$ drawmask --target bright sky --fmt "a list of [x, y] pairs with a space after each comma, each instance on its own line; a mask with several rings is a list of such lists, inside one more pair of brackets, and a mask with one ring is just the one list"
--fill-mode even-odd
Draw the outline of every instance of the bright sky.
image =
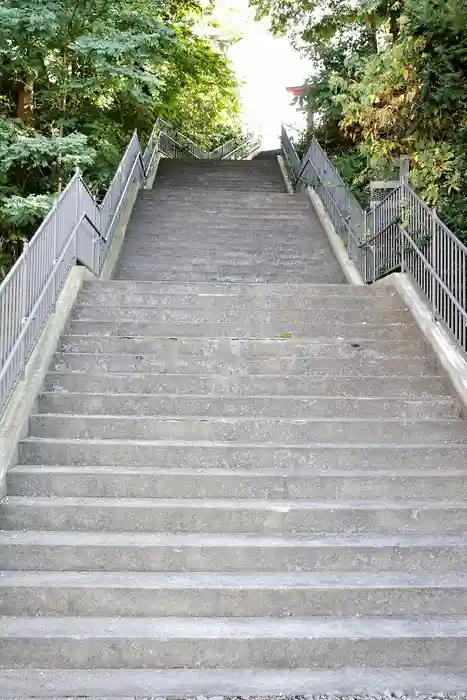
[[[248, 9], [248, 0], [220, 0], [229, 8], [235, 8], [243, 20], [241, 28], [244, 38], [230, 48], [229, 55], [240, 81], [246, 81], [242, 93], [245, 121], [248, 127], [263, 134], [263, 148], [277, 148], [281, 121], [300, 127], [304, 126], [304, 116], [294, 107], [290, 106], [293, 96], [285, 91], [287, 86], [301, 85], [312, 72], [310, 62], [302, 58], [291, 46], [287, 39], [274, 37], [268, 32], [268, 21], [257, 22], [252, 21], [253, 12]], [[249, 15], [250, 21], [246, 20]]]

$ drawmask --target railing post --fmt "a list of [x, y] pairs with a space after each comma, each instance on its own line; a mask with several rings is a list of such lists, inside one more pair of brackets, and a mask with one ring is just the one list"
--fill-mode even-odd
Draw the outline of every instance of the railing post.
[[53, 296], [51, 312], [54, 313], [55, 311], [57, 295], [57, 272], [58, 250], [58, 233], [57, 229], [58, 223], [58, 218], [56, 215], [57, 203], [55, 202], [53, 206], [54, 212], [52, 215], [53, 229], [53, 238], [52, 242], [53, 254], [52, 267], [53, 281], [52, 288], [53, 292]]
[[[437, 259], [437, 213], [436, 208], [433, 208], [431, 214], [431, 265], [434, 271], [439, 274], [436, 263]], [[437, 321], [436, 298], [436, 286], [437, 282], [435, 276], [432, 271], [431, 276], [431, 297], [432, 317], [433, 321]]]
[[[79, 167], [77, 167], [76, 170], [77, 183], [75, 201], [75, 226], [78, 221], [81, 215], [81, 186], [82, 188], [81, 179], [81, 171]], [[77, 262], [78, 256], [78, 248], [79, 250], [78, 242], [79, 230], [77, 230], [75, 235], [74, 246], [74, 253], [75, 263]], [[100, 218], [100, 208], [99, 210], [99, 220]]]
[[399, 189], [399, 197], [396, 193], [397, 219], [397, 229], [399, 233], [401, 248], [401, 272], [404, 273], [406, 268], [405, 261], [405, 241], [404, 230], [399, 221], [401, 218], [402, 207], [401, 206], [401, 202], [403, 198], [403, 192], [405, 196], [405, 188], [407, 185], [406, 181], [402, 180]]
[[[20, 294], [21, 322], [21, 330], [28, 320], [28, 305], [29, 269], [29, 243], [25, 241], [23, 248], [23, 263], [21, 271], [21, 278], [19, 294]], [[20, 354], [20, 365], [21, 369], [19, 378], [24, 380], [26, 362], [25, 351], [26, 338], [24, 336], [21, 341]]]
[[372, 283], [374, 284], [376, 281], [376, 245], [372, 245], [374, 246], [371, 246], [372, 256]]

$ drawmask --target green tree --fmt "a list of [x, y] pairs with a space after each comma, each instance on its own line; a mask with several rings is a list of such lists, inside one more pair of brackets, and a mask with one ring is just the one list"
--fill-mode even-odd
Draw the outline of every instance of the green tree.
[[225, 56], [194, 31], [195, 19], [202, 9], [196, 0], [42, 0], [3, 0], [0, 10], [0, 251], [0, 274], [4, 273], [25, 238], [31, 234], [57, 192], [77, 165], [83, 168], [88, 181], [96, 193], [104, 191], [133, 129], [137, 127], [142, 135], [147, 135], [157, 116], [164, 116], [192, 137], [208, 145], [238, 127], [238, 100], [235, 79]]

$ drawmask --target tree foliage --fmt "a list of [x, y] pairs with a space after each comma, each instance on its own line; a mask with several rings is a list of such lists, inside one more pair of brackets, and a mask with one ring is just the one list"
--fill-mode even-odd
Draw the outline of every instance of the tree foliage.
[[226, 57], [195, 32], [195, 23], [202, 10], [198, 0], [20, 0], [3, 0], [0, 6], [0, 277], [71, 174], [79, 166], [96, 192], [101, 192], [113, 173], [134, 127], [145, 136], [158, 116], [171, 120], [191, 138], [209, 147], [239, 129], [237, 84]]
[[440, 210], [441, 215], [458, 233], [463, 240], [467, 239], [467, 0], [309, 0], [252, 0], [259, 13], [271, 15], [274, 30], [291, 34], [297, 44], [315, 60], [316, 72], [309, 80], [310, 92], [304, 99], [315, 118], [313, 129], [339, 164], [356, 191], [363, 198], [364, 185], [386, 165], [395, 163], [401, 154], [411, 155], [411, 181], [426, 201]]

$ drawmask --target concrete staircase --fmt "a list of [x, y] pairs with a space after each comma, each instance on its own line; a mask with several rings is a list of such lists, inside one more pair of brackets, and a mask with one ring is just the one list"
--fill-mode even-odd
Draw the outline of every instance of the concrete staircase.
[[0, 507], [0, 533], [1, 697], [70, 695], [184, 695], [191, 691], [222, 693], [323, 691], [330, 687], [348, 692], [389, 688], [461, 688], [467, 659], [467, 428], [435, 361], [398, 297], [387, 288], [347, 287], [305, 197], [282, 194], [274, 162], [256, 161], [218, 164], [163, 162], [155, 188], [140, 196], [123, 248], [116, 281], [86, 283], [56, 354], [26, 437], [19, 446], [19, 464], [9, 472], [7, 500]]
[[154, 190], [142, 192], [135, 206], [129, 233], [125, 239], [116, 276], [121, 279], [190, 282], [343, 282], [342, 273], [305, 195], [290, 196], [284, 192], [284, 184], [276, 161], [177, 161], [163, 160]]

